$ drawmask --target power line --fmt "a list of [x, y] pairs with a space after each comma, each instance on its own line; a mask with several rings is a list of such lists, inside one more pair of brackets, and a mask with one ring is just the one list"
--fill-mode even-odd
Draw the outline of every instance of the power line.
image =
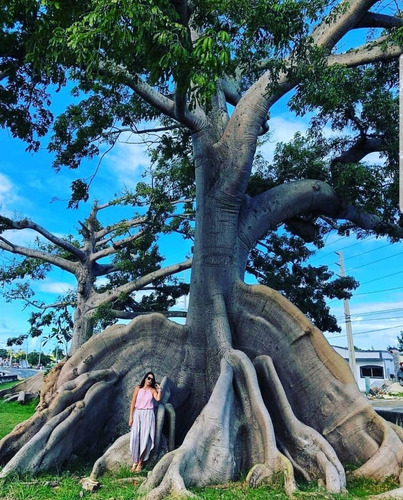
[[[371, 236], [367, 238], [356, 242], [341, 248], [339, 251], [361, 244], [365, 241], [369, 241], [374, 239], [375, 237], [376, 236]], [[325, 257], [334, 253], [334, 251], [331, 251], [323, 255], [320, 255], [311, 259], [311, 262], [315, 262], [314, 261]], [[327, 246], [329, 246], [339, 241], [344, 240], [345, 240], [345, 236], [340, 238], [326, 245]]]
[[[403, 311], [403, 308], [396, 308], [392, 309], [376, 310], [371, 311], [367, 311], [351, 315], [351, 319], [352, 318], [356, 316], [362, 317], [377, 314], [382, 314], [393, 313]], [[335, 319], [343, 319], [343, 317], [338, 317]]]
[[386, 247], [388, 247], [392, 244], [388, 243], [380, 247], [369, 250], [365, 252], [362, 252], [358, 254], [348, 257], [347, 257], [344, 259], [345, 261], [351, 259], [358, 257], [360, 257], [363, 255], [367, 255], [365, 254], [371, 253], [375, 251], [377, 251]]
[[403, 289], [403, 285], [402, 287], [397, 287], [386, 289], [379, 290], [366, 292], [358, 293], [354, 293], [354, 297], [357, 296], [361, 295], [365, 295], [377, 293], [380, 293], [388, 291], [392, 291], [396, 290]]
[[[371, 294], [382, 293], [387, 291], [391, 291], [403, 289], [403, 286], [399, 287], [395, 287], [386, 289], [371, 291], [367, 292], [355, 293], [354, 292], [352, 298], [363, 295], [367, 295]], [[337, 302], [342, 299], [334, 299], [326, 303], [329, 305], [335, 302]], [[362, 285], [361, 283], [360, 286]]]
[[403, 251], [396, 254], [385, 257], [381, 259], [364, 264], [363, 265], [352, 268], [347, 269], [347, 272], [362, 268], [370, 265], [375, 264], [382, 261], [392, 258], [399, 255], [403, 254]]
[[360, 282], [360, 286], [376, 281], [399, 274], [403, 273], [403, 269], [402, 271], [396, 272], [371, 280], [361, 283]]
[[[370, 318], [370, 321], [373, 322], [382, 321], [384, 322], [388, 320], [389, 321], [394, 320], [399, 320], [403, 319], [403, 316], [394, 316], [394, 317]], [[350, 319], [351, 323], [359, 323], [363, 321], [362, 318], [357, 318], [353, 319]], [[368, 318], [365, 320], [368, 321]]]
[[[403, 328], [403, 325], [396, 325], [394, 326], [385, 328], [374, 330], [359, 332], [353, 334], [353, 336], [364, 334], [372, 333], [376, 333], [382, 331], [389, 330], [397, 328]], [[341, 334], [343, 335], [339, 335], [331, 337], [327, 337], [327, 339], [344, 337], [347, 335], [345, 334]]]

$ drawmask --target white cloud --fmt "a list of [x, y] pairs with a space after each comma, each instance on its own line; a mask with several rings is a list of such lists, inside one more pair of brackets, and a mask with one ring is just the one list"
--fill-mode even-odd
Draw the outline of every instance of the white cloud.
[[105, 165], [109, 171], [109, 175], [114, 177], [116, 183], [120, 186], [125, 186], [129, 188], [134, 187], [136, 183], [140, 181], [145, 168], [150, 164], [150, 159], [147, 153], [146, 145], [140, 143], [140, 137], [126, 134], [111, 152], [106, 155], [105, 160]]
[[3, 214], [7, 211], [8, 206], [16, 202], [19, 198], [17, 194], [18, 189], [13, 184], [9, 178], [3, 174], [0, 173], [0, 208]]
[[39, 291], [46, 293], [63, 294], [67, 292], [72, 289], [72, 285], [66, 282], [61, 282], [43, 281], [45, 282], [40, 282], [38, 283], [38, 287]]
[[287, 142], [291, 140], [297, 132], [305, 133], [309, 125], [308, 119], [298, 118], [296, 117], [291, 119], [280, 116], [270, 118], [269, 127], [270, 125], [269, 138], [260, 149], [266, 160], [271, 161], [273, 156], [276, 145], [279, 142]]
[[96, 286], [106, 286], [109, 282], [109, 280], [105, 277], [101, 277], [96, 279]]

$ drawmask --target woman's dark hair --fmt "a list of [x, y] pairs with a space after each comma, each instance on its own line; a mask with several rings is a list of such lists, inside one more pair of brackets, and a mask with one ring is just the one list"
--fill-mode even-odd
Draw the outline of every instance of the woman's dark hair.
[[155, 382], [156, 384], [155, 377], [155, 376], [153, 372], [147, 372], [141, 381], [140, 386], [140, 388], [144, 387], [146, 378], [149, 376], [151, 376], [153, 377], [153, 381], [151, 383], [151, 387], [155, 388]]

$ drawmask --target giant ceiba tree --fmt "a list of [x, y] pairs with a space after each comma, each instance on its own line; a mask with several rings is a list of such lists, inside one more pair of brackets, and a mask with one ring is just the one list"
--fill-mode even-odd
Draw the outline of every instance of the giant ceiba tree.
[[[329, 491], [338, 492], [345, 488], [345, 464], [356, 464], [355, 475], [375, 478], [402, 477], [403, 432], [377, 415], [357, 387], [346, 363], [337, 355], [320, 332], [295, 307], [275, 290], [243, 282], [248, 256], [261, 237], [281, 226], [308, 239], [321, 221], [342, 231], [371, 231], [400, 239], [402, 230], [398, 223], [396, 141], [391, 132], [397, 118], [397, 58], [402, 52], [402, 20], [396, 12], [377, 13], [377, 0], [216, 2], [95, 0], [61, 2], [45, 1], [22, 8], [19, 2], [9, 2], [7, 36], [14, 40], [15, 59], [11, 54], [4, 64], [36, 77], [35, 85], [52, 81], [64, 82], [66, 70], [88, 96], [70, 115], [80, 127], [70, 128], [68, 113], [56, 123], [58, 162], [77, 167], [82, 156], [97, 154], [98, 140], [114, 141], [118, 124], [138, 133], [145, 118], [161, 132], [176, 126], [189, 131], [196, 174], [196, 219], [189, 309], [185, 325], [177, 325], [157, 313], [134, 319], [128, 326], [115, 326], [92, 338], [45, 380], [38, 412], [1, 441], [2, 477], [16, 470], [41, 470], [87, 452], [99, 457], [94, 466], [93, 479], [123, 456], [128, 406], [133, 385], [148, 368], [163, 380], [171, 411], [176, 413], [176, 447], [160, 459], [141, 488], [148, 498], [162, 498], [169, 494], [188, 494], [188, 487], [233, 480], [244, 471], [251, 486], [282, 476], [289, 496], [296, 489], [295, 474], [324, 483]], [[276, 182], [268, 182], [266, 189], [251, 190], [250, 181], [259, 138], [269, 130], [271, 109], [281, 99], [288, 99], [291, 110], [313, 112], [311, 136], [278, 155]], [[366, 28], [372, 28], [369, 40], [355, 43], [352, 49], [343, 53], [344, 40]], [[376, 151], [385, 159], [383, 165], [364, 164], [365, 156]], [[313, 158], [309, 140], [325, 146], [323, 158]], [[327, 138], [320, 131], [328, 123], [340, 134]], [[120, 436], [115, 446], [104, 450]], [[46, 71], [41, 83], [40, 68]]]

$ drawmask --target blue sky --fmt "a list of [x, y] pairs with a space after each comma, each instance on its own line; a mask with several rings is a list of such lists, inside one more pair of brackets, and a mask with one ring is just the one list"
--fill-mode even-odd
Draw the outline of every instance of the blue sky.
[[[91, 175], [97, 165], [97, 160], [86, 163], [80, 171], [62, 170], [56, 174], [51, 167], [52, 157], [42, 148], [38, 154], [25, 153], [25, 144], [9, 136], [8, 131], [0, 130], [0, 214], [8, 216], [26, 216], [59, 235], [73, 234], [78, 225], [78, 221], [85, 218], [94, 199], [102, 203], [110, 199], [125, 186], [132, 187], [140, 180], [144, 169], [148, 164], [148, 158], [144, 147], [129, 140], [118, 144], [105, 158], [91, 188], [91, 197], [89, 203], [81, 204], [78, 210], [66, 209], [72, 180], [78, 177], [84, 178]], [[328, 237], [326, 246], [311, 260], [314, 265], [326, 265], [336, 273], [340, 273], [338, 252], [342, 252], [347, 275], [352, 276], [361, 283], [349, 302], [355, 346], [364, 349], [385, 349], [389, 345], [396, 345], [396, 338], [403, 329], [403, 243], [391, 244], [384, 238], [378, 239], [371, 237], [359, 242], [355, 237], [345, 238], [334, 235]], [[26, 333], [30, 309], [19, 303], [8, 304], [0, 296], [0, 347], [5, 347], [6, 338]], [[264, 147], [264, 154], [268, 159], [272, 153], [276, 142], [289, 139], [297, 131], [303, 132], [307, 126], [307, 121], [284, 114], [284, 109], [280, 105], [277, 115], [271, 115], [271, 139]], [[71, 287], [74, 282], [66, 272], [54, 270], [47, 280], [34, 285], [39, 297], [46, 301], [51, 301]], [[343, 330], [341, 334], [328, 334], [328, 339], [333, 345], [347, 346], [343, 306], [342, 301], [332, 300], [328, 304]], [[178, 243], [167, 238], [164, 245], [169, 264], [183, 259], [189, 248], [189, 242]], [[32, 238], [31, 230], [7, 235], [16, 243], [27, 244]], [[28, 350], [39, 349], [39, 339], [29, 339]], [[183, 278], [189, 280], [189, 271]], [[179, 307], [184, 307], [186, 302], [182, 301]]]

